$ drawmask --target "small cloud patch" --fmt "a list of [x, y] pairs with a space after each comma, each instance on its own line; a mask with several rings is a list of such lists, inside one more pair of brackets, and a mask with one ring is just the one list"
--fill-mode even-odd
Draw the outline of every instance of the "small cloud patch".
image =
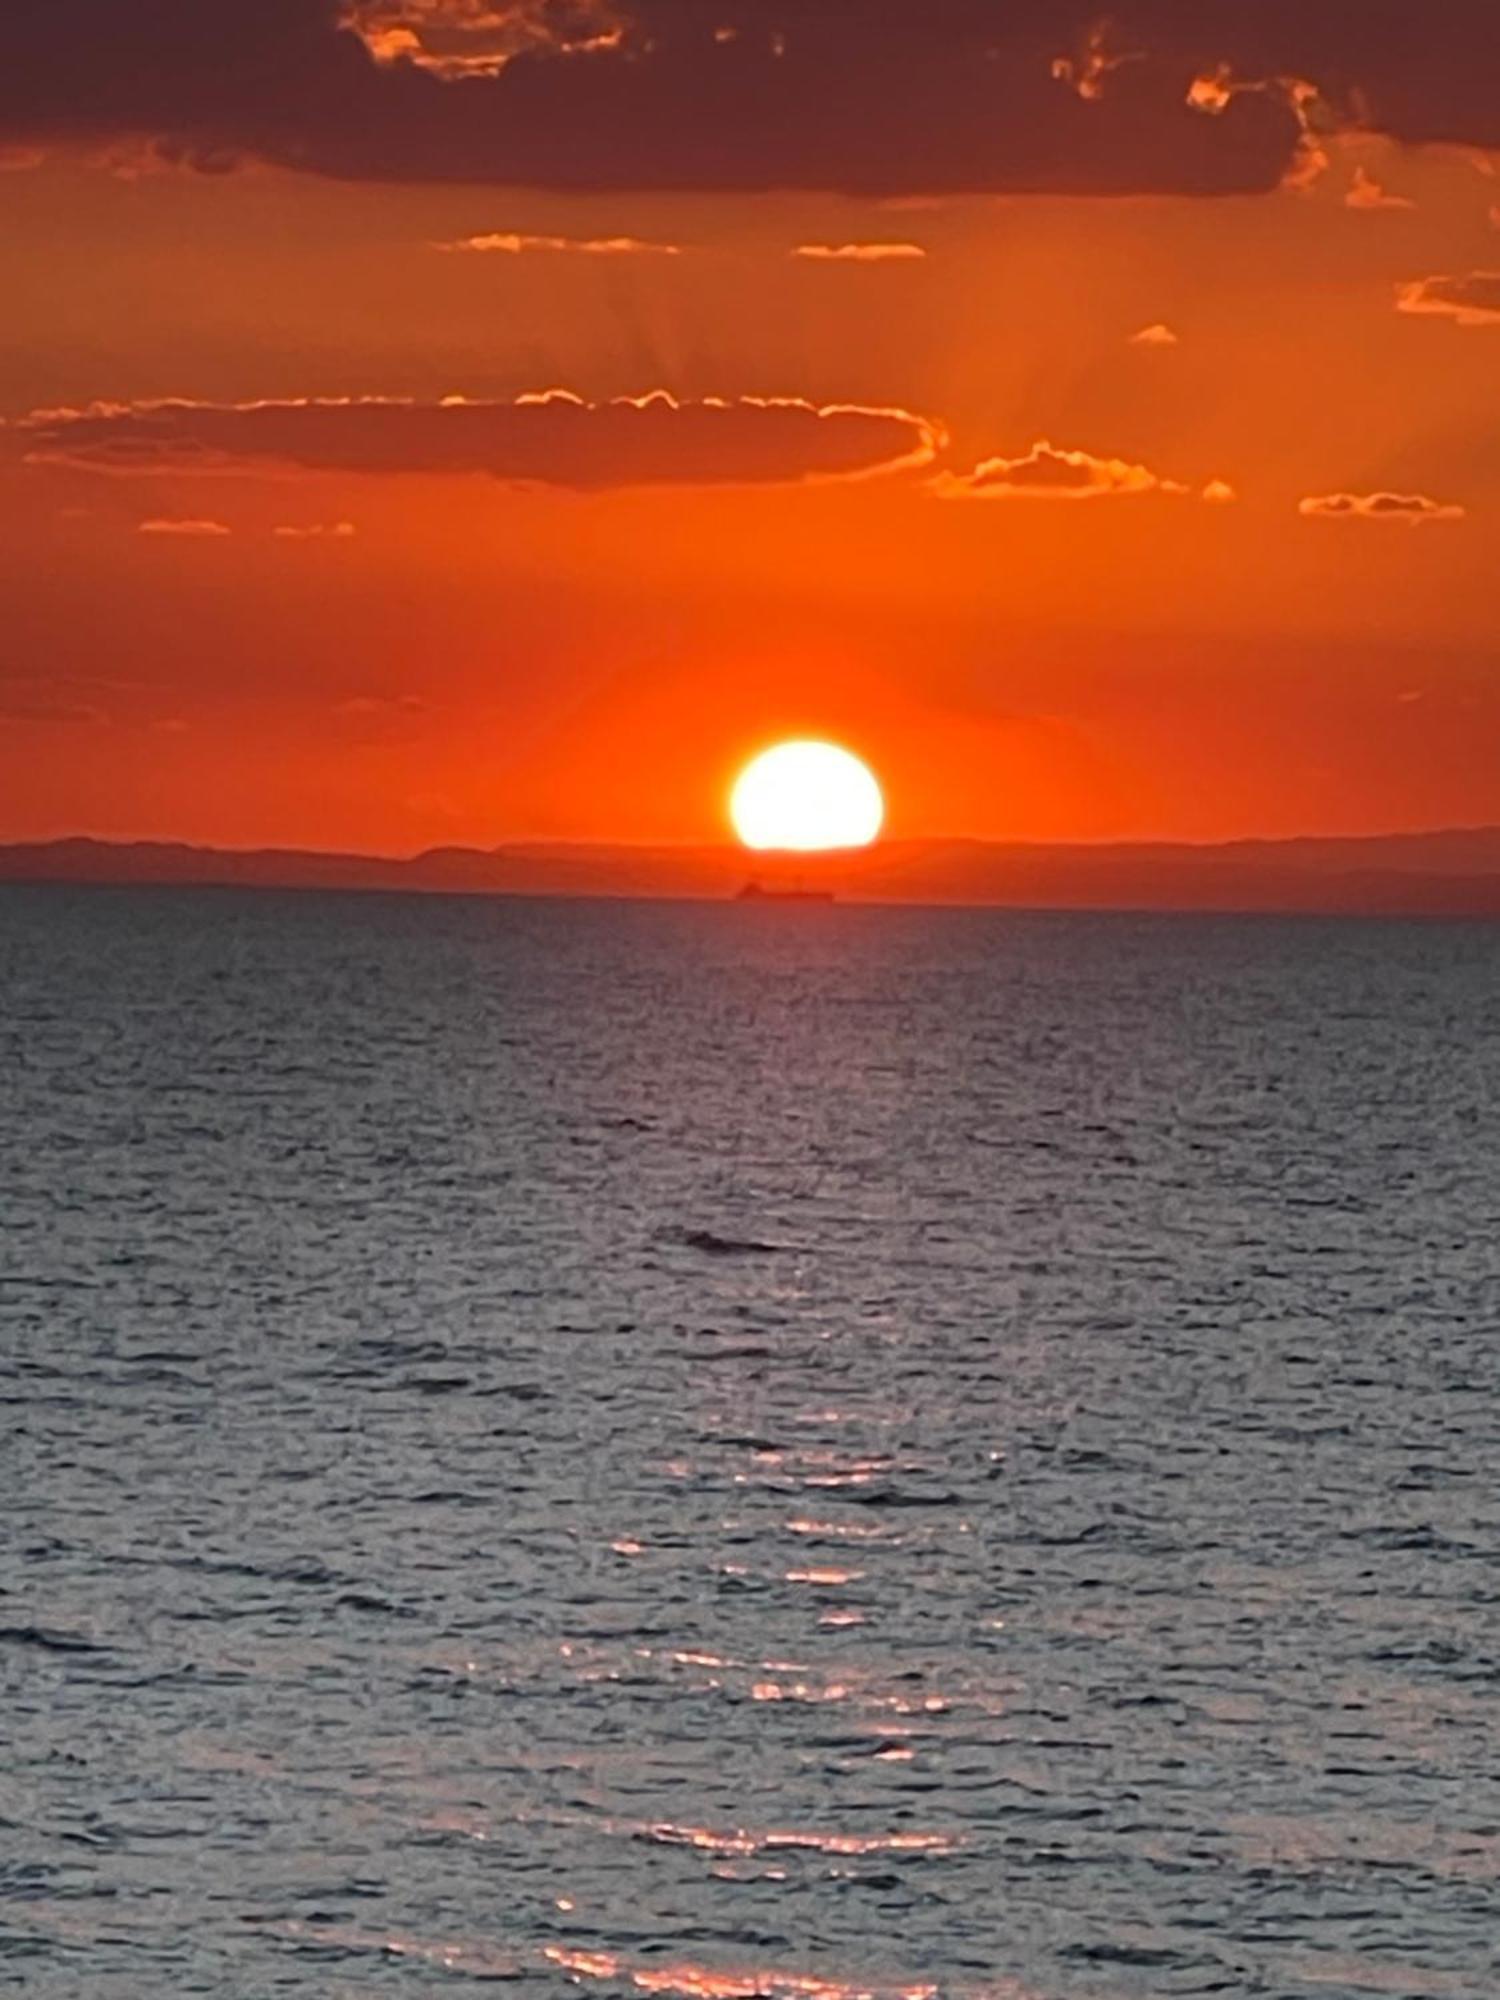
[[1053, 500], [1088, 500], [1139, 496], [1154, 493], [1184, 496], [1190, 489], [1182, 483], [1161, 476], [1143, 464], [1053, 446], [1049, 441], [1040, 440], [1024, 455], [1014, 458], [995, 457], [981, 462], [969, 473], [944, 472], [932, 481], [932, 490], [941, 498], [955, 500], [997, 500], [1023, 498]]
[[1463, 519], [1466, 510], [1459, 504], [1437, 502], [1429, 496], [1376, 492], [1362, 495], [1343, 493], [1303, 498], [1299, 503], [1299, 514], [1314, 518], [1404, 522], [1413, 527], [1431, 522]]
[[353, 523], [346, 521], [339, 521], [334, 523], [316, 523], [304, 525], [289, 524], [277, 525], [272, 529], [273, 536], [279, 539], [300, 541], [324, 539], [343, 540], [353, 539], [357, 531]]
[[1174, 330], [1164, 323], [1154, 323], [1142, 328], [1130, 337], [1130, 344], [1151, 348], [1162, 348], [1173, 347], [1179, 344], [1179, 337]]
[[1433, 276], [1404, 283], [1398, 288], [1397, 309], [1403, 313], [1449, 317], [1462, 327], [1500, 326], [1500, 271], [1478, 271], [1465, 274]]
[[438, 242], [432, 247], [444, 253], [522, 255], [535, 253], [610, 258], [633, 257], [678, 257], [684, 253], [681, 245], [622, 236], [579, 238], [556, 235], [503, 232], [480, 234], [455, 240]]
[[805, 243], [797, 246], [789, 253], [793, 258], [806, 261], [869, 264], [921, 261], [927, 258], [928, 252], [921, 245], [903, 241], [886, 242], [848, 242], [840, 244]]
[[193, 518], [184, 519], [164, 518], [149, 518], [138, 523], [138, 532], [144, 535], [159, 537], [176, 537], [188, 539], [209, 539], [228, 537], [232, 531], [226, 524], [213, 519]]
[[1344, 199], [1346, 206], [1357, 211], [1373, 211], [1412, 210], [1417, 206], [1413, 200], [1391, 193], [1375, 180], [1363, 166], [1357, 166]]
[[0, 687], [0, 725], [9, 724], [35, 726], [95, 726], [105, 724], [109, 719], [105, 712], [93, 704], [59, 697], [41, 688], [18, 687], [10, 689]]

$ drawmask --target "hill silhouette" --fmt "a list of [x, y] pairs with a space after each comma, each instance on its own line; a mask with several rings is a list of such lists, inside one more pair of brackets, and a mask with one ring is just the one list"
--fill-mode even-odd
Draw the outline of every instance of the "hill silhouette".
[[1065, 908], [1201, 910], [1500, 917], [1500, 826], [1362, 837], [1315, 837], [1197, 845], [1184, 843], [1047, 844], [948, 839], [890, 840], [857, 852], [805, 857], [753, 856], [732, 845], [667, 846], [519, 843], [488, 849], [442, 846], [406, 858], [287, 849], [234, 850], [174, 843], [112, 842], [85, 837], [0, 846], [0, 882], [232, 886], [257, 888], [573, 896], [725, 899], [754, 879], [764, 886], [830, 889], [840, 900]]

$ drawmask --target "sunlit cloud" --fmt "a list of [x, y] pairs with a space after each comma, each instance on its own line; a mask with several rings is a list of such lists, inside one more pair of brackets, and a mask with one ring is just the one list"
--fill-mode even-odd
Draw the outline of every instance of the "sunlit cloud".
[[1306, 77], [1283, 72], [1259, 75], [1240, 75], [1230, 62], [1223, 62], [1193, 78], [1185, 98], [1190, 109], [1213, 118], [1222, 117], [1238, 104], [1258, 98], [1282, 104], [1295, 122], [1297, 136], [1286, 163], [1281, 185], [1292, 191], [1306, 190], [1319, 180], [1331, 164], [1327, 140], [1339, 122], [1319, 85]]
[[1026, 454], [1015, 458], [991, 457], [966, 473], [941, 472], [931, 483], [931, 490], [942, 498], [954, 500], [992, 500], [1015, 499], [1072, 500], [1133, 497], [1149, 494], [1186, 495], [1190, 487], [1156, 473], [1146, 465], [1084, 451], [1059, 448], [1041, 439]]
[[1142, 328], [1130, 337], [1131, 344], [1146, 347], [1171, 347], [1179, 344], [1179, 337], [1173, 329], [1163, 323], [1153, 323]]
[[486, 233], [434, 244], [434, 248], [447, 253], [522, 255], [535, 253], [614, 258], [627, 257], [679, 257], [683, 246], [624, 236], [589, 238], [517, 233]]
[[1072, 52], [1055, 57], [1050, 66], [1053, 79], [1068, 86], [1085, 102], [1096, 103], [1105, 96], [1108, 79], [1126, 64], [1143, 60], [1144, 51], [1119, 47], [1112, 40], [1114, 29], [1109, 20], [1090, 22]]
[[357, 532], [354, 524], [346, 520], [331, 523], [293, 524], [280, 524], [273, 527], [272, 533], [275, 538], [300, 541], [321, 539], [342, 540], [352, 539]]
[[144, 535], [193, 539], [220, 538], [230, 535], [232, 531], [228, 525], [213, 519], [201, 518], [152, 518], [139, 521], [138, 532]]
[[1228, 109], [1233, 100], [1234, 90], [1229, 80], [1230, 73], [1226, 65], [1195, 77], [1189, 87], [1186, 100], [1190, 107], [1205, 114], [1218, 116]]
[[1463, 519], [1466, 511], [1462, 505], [1439, 502], [1427, 496], [1384, 492], [1365, 494], [1338, 493], [1304, 498], [1299, 503], [1298, 512], [1306, 517], [1355, 520], [1405, 522], [1413, 527], [1432, 522]]
[[1417, 206], [1411, 199], [1388, 192], [1363, 166], [1355, 166], [1351, 183], [1344, 197], [1345, 206], [1359, 211], [1409, 211]]
[[348, 0], [343, 22], [359, 35], [376, 61], [384, 65], [409, 64], [447, 81], [498, 76], [514, 58], [530, 53], [577, 53], [615, 46], [622, 37], [621, 16], [606, 0]]
[[1466, 274], [1433, 276], [1404, 283], [1398, 288], [1397, 309], [1403, 313], [1449, 317], [1461, 327], [1500, 326], [1500, 271], [1476, 271]]
[[[594, 403], [567, 390], [547, 390], [501, 402], [450, 396], [437, 401], [373, 397], [214, 403], [177, 399], [38, 411], [8, 431], [26, 462], [118, 476], [334, 473], [377, 475], [479, 475], [517, 484], [592, 490], [648, 485], [725, 486], [859, 479], [930, 466], [946, 441], [941, 425], [905, 409], [848, 403], [819, 405], [798, 397], [676, 398], [664, 391]], [[161, 524], [145, 532], [227, 533], [219, 524]]]
[[812, 261], [870, 264], [926, 260], [928, 253], [924, 247], [908, 242], [848, 242], [840, 244], [801, 243], [790, 253], [794, 258]]

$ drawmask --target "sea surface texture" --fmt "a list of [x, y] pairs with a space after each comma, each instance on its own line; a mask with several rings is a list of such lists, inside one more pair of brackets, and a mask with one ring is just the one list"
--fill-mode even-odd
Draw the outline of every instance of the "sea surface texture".
[[0, 1986], [32, 1996], [437, 1996], [491, 1981], [519, 1995], [663, 1996], [663, 2000], [1155, 2000], [1207, 1994], [1286, 2000], [1496, 2000], [1500, 1941], [1500, 928], [760, 906], [621, 906], [219, 893], [9, 890], [0, 905]]

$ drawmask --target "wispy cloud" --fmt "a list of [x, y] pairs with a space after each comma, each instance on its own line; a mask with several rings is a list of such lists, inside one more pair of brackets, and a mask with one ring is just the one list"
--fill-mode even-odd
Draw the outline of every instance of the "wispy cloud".
[[580, 54], [616, 47], [623, 38], [623, 23], [611, 0], [570, 0], [563, 6], [548, 0], [350, 0], [341, 11], [344, 23], [360, 36], [378, 64], [411, 64], [447, 81], [498, 77], [511, 62], [528, 54]]
[[1476, 271], [1465, 274], [1439, 275], [1406, 282], [1398, 287], [1397, 306], [1402, 313], [1449, 317], [1462, 327], [1500, 326], [1500, 271]]
[[807, 243], [796, 246], [790, 253], [793, 258], [809, 261], [872, 264], [926, 260], [928, 253], [921, 245], [903, 241], [885, 242], [849, 242], [838, 244]]
[[1344, 199], [1345, 205], [1351, 209], [1363, 211], [1408, 211], [1417, 207], [1413, 200], [1389, 192], [1362, 166], [1356, 166]]
[[1281, 106], [1294, 123], [1297, 136], [1288, 157], [1280, 185], [1288, 191], [1305, 191], [1317, 182], [1331, 165], [1327, 138], [1340, 121], [1317, 82], [1286, 67], [1242, 72], [1232, 62], [1222, 62], [1194, 77], [1186, 94], [1186, 104], [1194, 111], [1217, 119], [1254, 100]]
[[677, 257], [683, 254], [682, 245], [623, 236], [587, 238], [513, 232], [496, 232], [437, 242], [432, 246], [441, 252], [463, 254], [493, 254], [519, 256], [534, 253], [606, 258], [639, 257]]
[[1299, 513], [1307, 517], [1334, 519], [1405, 522], [1413, 527], [1433, 522], [1463, 519], [1466, 511], [1462, 505], [1440, 502], [1421, 494], [1401, 494], [1383, 491], [1366, 494], [1338, 493], [1304, 498], [1299, 503]]
[[138, 532], [149, 536], [186, 538], [191, 539], [220, 538], [230, 535], [232, 531], [226, 524], [213, 519], [195, 518], [178, 519], [170, 518], [149, 518], [138, 523]]
[[332, 523], [316, 523], [304, 525], [290, 524], [275, 525], [272, 530], [273, 537], [298, 541], [320, 539], [349, 540], [353, 538], [357, 532], [354, 524], [346, 520]]
[[96, 704], [69, 699], [38, 685], [9, 687], [0, 686], [0, 724], [37, 725], [101, 725], [110, 719]]

